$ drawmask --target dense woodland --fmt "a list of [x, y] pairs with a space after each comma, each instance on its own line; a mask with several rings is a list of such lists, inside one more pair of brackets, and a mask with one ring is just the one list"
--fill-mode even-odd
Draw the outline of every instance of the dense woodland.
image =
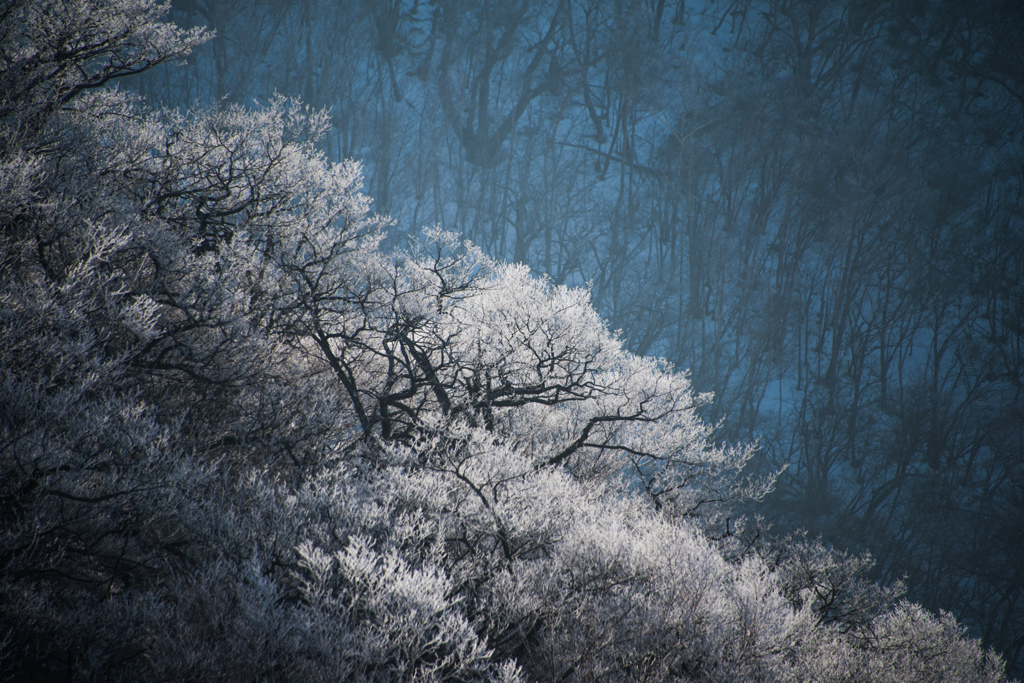
[[1022, 12], [1014, 3], [771, 2], [366, 2], [189, 0], [166, 11], [149, 0], [0, 0], [0, 676], [15, 680], [400, 680], [1001, 681], [1020, 668], [1024, 643], [1024, 399], [1021, 395], [1024, 245]]
[[803, 530], [850, 551], [870, 550], [877, 563], [872, 575], [888, 583], [906, 577], [910, 596], [930, 607], [950, 609], [1024, 674], [1024, 262], [1024, 8], [1014, 0], [750, 0], [691, 2], [680, 0], [265, 0], [254, 7], [248, 0], [181, 0], [172, 13], [179, 25], [209, 27], [219, 35], [190, 58], [191, 66], [150, 74], [136, 86], [153, 100], [172, 107], [263, 101], [278, 92], [330, 111], [330, 126], [319, 146], [331, 159], [359, 158], [376, 209], [397, 219], [392, 235], [435, 224], [471, 240], [492, 257], [527, 264], [557, 284], [590, 285], [594, 304], [635, 353], [659, 355], [690, 371], [695, 390], [715, 395], [702, 414], [727, 442], [759, 443], [761, 472], [783, 472], [772, 495], [754, 509], [777, 536]]

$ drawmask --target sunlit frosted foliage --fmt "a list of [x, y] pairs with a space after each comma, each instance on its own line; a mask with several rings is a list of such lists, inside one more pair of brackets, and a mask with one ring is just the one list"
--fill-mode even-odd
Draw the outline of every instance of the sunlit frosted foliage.
[[[84, 91], [102, 86], [113, 79], [136, 73], [185, 54], [209, 36], [198, 28], [187, 32], [160, 20], [169, 8], [151, 0], [6, 0], [0, 6], [0, 35], [3, 39], [0, 55], [0, 116], [7, 126], [17, 119], [19, 132], [31, 136], [46, 118]], [[14, 133], [8, 126], [5, 135]]]

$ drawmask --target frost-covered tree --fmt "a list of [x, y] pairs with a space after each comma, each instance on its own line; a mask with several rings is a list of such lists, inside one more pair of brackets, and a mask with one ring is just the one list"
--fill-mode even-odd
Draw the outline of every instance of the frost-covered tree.
[[753, 450], [715, 446], [684, 374], [625, 350], [590, 305], [588, 291], [552, 285], [521, 267], [493, 262], [445, 232], [428, 231], [422, 244], [386, 254], [379, 246], [386, 220], [371, 215], [356, 163], [330, 164], [315, 147], [326, 117], [280, 98], [257, 110], [161, 112], [100, 84], [185, 52], [202, 37], [159, 23], [160, 9], [145, 0], [87, 4], [68, 1], [1, 6], [4, 93], [0, 137], [0, 671], [15, 679], [222, 680], [880, 680], [1001, 680], [1000, 661], [963, 635], [955, 623], [856, 583], [861, 564], [811, 547], [770, 558], [769, 551], [724, 553], [710, 533], [735, 498], [757, 496], [771, 483], [742, 477]]

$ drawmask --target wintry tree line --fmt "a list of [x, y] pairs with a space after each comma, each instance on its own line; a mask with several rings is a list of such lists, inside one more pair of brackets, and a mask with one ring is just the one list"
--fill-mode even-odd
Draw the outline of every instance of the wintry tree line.
[[260, 106], [161, 110], [110, 83], [197, 50], [210, 36], [165, 23], [164, 11], [149, 0], [4, 0], [0, 7], [0, 572], [0, 673], [16, 680], [86, 679], [257, 680], [815, 680], [858, 681], [1004, 680], [1001, 660], [969, 637], [949, 614], [937, 616], [864, 579], [871, 561], [795, 537], [773, 544], [745, 532], [734, 505], [766, 495], [773, 477], [750, 474], [753, 449], [720, 446], [700, 413], [710, 401], [667, 363], [628, 352], [590, 304], [591, 292], [533, 276], [525, 266], [498, 262], [452, 233], [433, 229], [401, 248], [381, 247], [390, 221], [371, 213], [358, 163], [330, 161], [317, 146], [334, 130], [329, 115], [279, 96]]
[[759, 440], [763, 473], [783, 472], [773, 493], [756, 508], [780, 535], [806, 528], [840, 547], [870, 550], [878, 561], [872, 575], [891, 582], [907, 575], [911, 598], [951, 610], [1007, 657], [1016, 672], [1024, 665], [1024, 540], [1018, 520], [1024, 515], [1024, 396], [1021, 392], [1024, 244], [1022, 167], [1024, 56], [1019, 45], [1024, 18], [1017, 2], [787, 0], [686, 3], [669, 0], [554, 0], [550, 2], [470, 0], [368, 0], [364, 2], [189, 0], [173, 4], [177, 23], [214, 28], [219, 36], [197, 50], [187, 68], [159, 68], [133, 84], [154, 101], [184, 109], [196, 104], [265, 102], [275, 91], [330, 110], [330, 125], [318, 145], [331, 159], [360, 158], [375, 207], [399, 220], [391, 236], [435, 223], [472, 241], [493, 257], [527, 264], [559, 284], [590, 284], [595, 306], [635, 353], [655, 353], [691, 370], [695, 389], [715, 395], [701, 412], [729, 442]]

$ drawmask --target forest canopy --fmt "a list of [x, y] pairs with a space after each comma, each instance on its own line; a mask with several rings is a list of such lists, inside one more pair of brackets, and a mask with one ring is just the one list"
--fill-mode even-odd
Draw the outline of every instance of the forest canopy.
[[745, 514], [762, 516], [779, 537], [805, 532], [853, 554], [869, 550], [876, 561], [870, 576], [890, 584], [905, 577], [908, 597], [934, 610], [945, 609], [1003, 654], [1015, 676], [1024, 676], [1024, 469], [1024, 184], [1024, 5], [1015, 0], [690, 0], [255, 0], [182, 0], [170, 12], [177, 24], [215, 29], [216, 37], [194, 50], [186, 67], [157, 66], [131, 82], [151, 102], [178, 109], [265, 102], [277, 92], [329, 110], [330, 124], [318, 145], [332, 161], [359, 158], [376, 211], [393, 216], [388, 248], [405, 245], [405, 236], [435, 224], [473, 242], [492, 258], [526, 264], [556, 284], [589, 285], [593, 304], [633, 353], [659, 355], [689, 372], [695, 391], [716, 397], [699, 411], [723, 441], [760, 445], [754, 465], [764, 476], [781, 472], [771, 493]]
[[[667, 361], [631, 352], [591, 304], [595, 292], [490, 256], [456, 232], [405, 226], [372, 211], [360, 163], [328, 157], [333, 114], [279, 95], [254, 105], [165, 108], [115, 84], [209, 46], [211, 32], [176, 27], [153, 0], [0, 0], [0, 654], [0, 674], [14, 680], [542, 680], [1003, 681], [1003, 662], [952, 618], [900, 598], [904, 587], [868, 581], [872, 560], [793, 535], [778, 540], [759, 536], [738, 507], [769, 496], [778, 473], [753, 446], [727, 446], [704, 413], [715, 404]], [[528, 85], [505, 124], [466, 123], [461, 138], [481, 168], [499, 162], [501, 143], [536, 97]]]

